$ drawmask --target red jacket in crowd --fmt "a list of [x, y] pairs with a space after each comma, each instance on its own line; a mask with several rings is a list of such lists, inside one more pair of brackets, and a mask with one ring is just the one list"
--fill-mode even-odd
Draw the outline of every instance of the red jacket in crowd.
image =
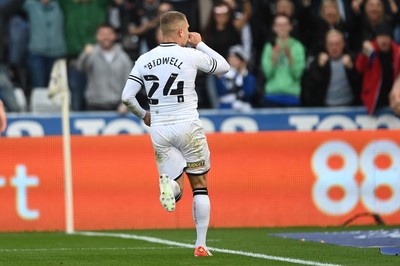
[[[358, 56], [356, 62], [356, 68], [359, 72], [363, 74], [363, 79], [361, 97], [362, 101], [366, 107], [369, 114], [374, 113], [379, 95], [382, 81], [382, 66], [378, 56], [379, 50], [377, 43], [373, 40], [372, 44], [374, 51], [369, 57], [361, 52]], [[400, 47], [392, 40], [392, 52], [393, 74], [393, 82], [397, 77], [400, 71]]]

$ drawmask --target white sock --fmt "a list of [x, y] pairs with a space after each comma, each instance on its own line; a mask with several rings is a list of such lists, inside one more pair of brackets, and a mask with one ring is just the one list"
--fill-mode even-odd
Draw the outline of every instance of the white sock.
[[202, 246], [206, 248], [206, 240], [210, 217], [210, 202], [209, 197], [207, 193], [207, 189], [195, 189], [193, 192], [194, 197], [193, 198], [193, 205], [192, 207], [193, 217], [196, 227], [197, 238], [196, 242], [195, 247]]

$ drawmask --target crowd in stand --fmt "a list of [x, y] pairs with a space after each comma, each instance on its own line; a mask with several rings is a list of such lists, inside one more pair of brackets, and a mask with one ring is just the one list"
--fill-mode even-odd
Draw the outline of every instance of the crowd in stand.
[[[47, 87], [54, 62], [61, 58], [67, 58], [68, 82], [71, 93], [71, 110], [76, 111], [116, 110], [122, 113], [128, 111], [119, 103], [122, 89], [136, 58], [160, 43], [160, 33], [158, 25], [160, 15], [171, 10], [179, 10], [187, 15], [191, 31], [199, 31], [208, 45], [228, 59], [232, 69], [223, 76], [217, 77], [199, 74], [196, 81], [200, 108], [234, 109], [243, 112], [259, 107], [344, 106], [365, 106], [368, 113], [373, 114], [382, 107], [393, 105], [388, 95], [394, 95], [392, 88], [400, 73], [400, 0], [220, 0], [216, 1], [176, 0], [165, 1], [159, 0], [0, 0], [0, 97], [9, 113], [21, 111], [13, 92], [16, 87], [22, 88], [27, 100], [35, 89]], [[137, 96], [142, 106], [147, 108], [147, 98], [144, 91]]]

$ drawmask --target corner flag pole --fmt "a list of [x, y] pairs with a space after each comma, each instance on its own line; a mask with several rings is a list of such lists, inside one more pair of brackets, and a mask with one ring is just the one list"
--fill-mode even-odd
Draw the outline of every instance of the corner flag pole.
[[67, 74], [66, 63], [66, 59], [59, 59], [54, 63], [53, 68], [51, 74], [51, 79], [49, 84], [48, 97], [52, 100], [57, 94], [61, 94], [62, 104], [62, 121], [63, 143], [64, 171], [65, 192], [66, 226], [66, 233], [74, 233], [74, 223], [73, 200], [72, 174], [71, 151], [70, 134], [69, 111], [69, 90]]

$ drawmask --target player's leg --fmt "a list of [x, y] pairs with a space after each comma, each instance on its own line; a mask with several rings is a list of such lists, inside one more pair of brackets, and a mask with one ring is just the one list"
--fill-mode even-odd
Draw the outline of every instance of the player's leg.
[[171, 147], [162, 155], [160, 155], [159, 151], [156, 152], [157, 158], [164, 157], [162, 164], [157, 160], [158, 169], [160, 174], [159, 184], [160, 190], [160, 201], [162, 205], [167, 211], [171, 212], [175, 210], [176, 202], [179, 201], [182, 196], [183, 190], [183, 178], [184, 162], [185, 162], [180, 153], [176, 148]]
[[193, 217], [196, 227], [196, 232], [197, 236], [195, 245], [195, 249], [194, 256], [212, 256], [212, 254], [208, 251], [206, 243], [207, 233], [209, 224], [210, 216], [210, 201], [208, 193], [207, 184], [207, 174], [198, 175], [188, 174], [189, 179], [190, 183], [193, 193], [193, 202], [192, 209]]
[[201, 121], [197, 121], [186, 125], [187, 127], [185, 135], [180, 138], [182, 142], [180, 146], [187, 163], [185, 170], [188, 176], [193, 193], [193, 203], [192, 212], [196, 228], [197, 238], [195, 246], [195, 256], [211, 256], [211, 253], [207, 251], [206, 239], [210, 217], [210, 200], [208, 195], [207, 180], [207, 173], [210, 168], [210, 153], [207, 142], [205, 133], [202, 127]]
[[172, 146], [168, 140], [171, 138], [168, 128], [164, 127], [152, 127], [150, 131], [155, 152], [157, 166], [160, 176], [159, 180], [160, 196], [160, 203], [167, 211], [171, 212], [175, 210], [176, 202], [181, 198], [183, 190], [183, 172], [186, 165], [186, 162], [179, 150]]

